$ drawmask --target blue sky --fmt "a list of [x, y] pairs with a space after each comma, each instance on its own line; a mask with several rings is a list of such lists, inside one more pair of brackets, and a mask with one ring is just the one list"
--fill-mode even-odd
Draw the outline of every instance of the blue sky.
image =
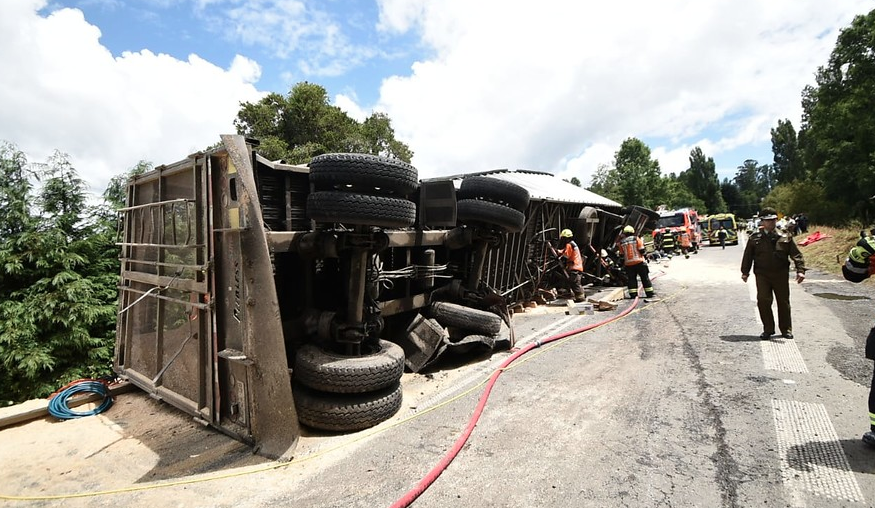
[[56, 149], [66, 153], [97, 194], [111, 177], [146, 159], [156, 164], [178, 161], [230, 132], [241, 101], [256, 101], [268, 92], [287, 93], [296, 82], [309, 81], [325, 86], [333, 103], [360, 120], [376, 110], [390, 114], [397, 137], [411, 146], [421, 178], [506, 167], [543, 170], [588, 183], [599, 164], [609, 164], [623, 140], [634, 136], [647, 142], [665, 173], [686, 170], [690, 150], [697, 145], [716, 162], [720, 178], [731, 177], [746, 158], [772, 162], [769, 130], [785, 117], [799, 128], [801, 89], [813, 82], [817, 67], [826, 63], [840, 29], [875, 6], [872, 1], [758, 0], [571, 2], [564, 0], [72, 0], [4, 0], [0, 26], [0, 66], [17, 71], [0, 73], [0, 140], [12, 142], [39, 163]]

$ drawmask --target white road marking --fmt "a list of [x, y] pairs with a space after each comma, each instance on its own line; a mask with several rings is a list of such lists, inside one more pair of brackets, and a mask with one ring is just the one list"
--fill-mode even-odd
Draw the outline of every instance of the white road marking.
[[762, 356], [765, 369], [782, 372], [805, 373], [809, 373], [806, 365], [796, 344], [795, 340], [789, 340], [781, 338], [773, 338], [773, 339], [761, 342]]
[[855, 502], [864, 502], [864, 497], [849, 464], [824, 406], [820, 404], [774, 399], [772, 405], [783, 481], [789, 489], [795, 488], [820, 496]]

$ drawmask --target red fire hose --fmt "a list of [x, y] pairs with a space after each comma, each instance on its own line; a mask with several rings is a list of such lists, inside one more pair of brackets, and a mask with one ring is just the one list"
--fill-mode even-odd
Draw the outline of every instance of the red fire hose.
[[577, 329], [551, 336], [545, 339], [529, 344], [511, 355], [493, 372], [481, 396], [473, 414], [463, 432], [446, 455], [416, 486], [393, 504], [392, 508], [408, 507], [438, 478], [459, 453], [473, 431], [482, 413], [492, 389], [503, 370], [523, 355], [536, 348], [548, 343], [552, 342], [593, 329], [618, 319], [628, 314], [639, 304], [637, 296], [629, 307], [620, 313], [610, 318]]

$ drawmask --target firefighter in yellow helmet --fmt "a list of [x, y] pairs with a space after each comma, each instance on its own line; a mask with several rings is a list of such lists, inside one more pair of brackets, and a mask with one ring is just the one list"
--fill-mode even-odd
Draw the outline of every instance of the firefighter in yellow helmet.
[[560, 232], [559, 245], [559, 250], [554, 249], [554, 253], [564, 262], [566, 288], [571, 291], [575, 302], [581, 302], [585, 300], [585, 293], [581, 283], [581, 278], [583, 271], [583, 259], [578, 246], [573, 239], [573, 232], [569, 229], [564, 229]]
[[[871, 277], [875, 272], [875, 229], [868, 234], [861, 230], [861, 236], [855, 246], [851, 248], [842, 270], [843, 275], [846, 280], [856, 283], [861, 282]], [[875, 448], [875, 372], [872, 379], [868, 396], [868, 406], [870, 429], [862, 435], [863, 442], [870, 446]], [[866, 339], [864, 352], [867, 359], [875, 360], [875, 326], [870, 331]]]
[[644, 243], [642, 238], [635, 235], [635, 230], [630, 224], [624, 227], [618, 239], [617, 244], [619, 250], [623, 258], [625, 271], [627, 278], [627, 285], [630, 297], [634, 298], [638, 297], [638, 279], [639, 277], [647, 298], [652, 298], [656, 295], [649, 277], [649, 269], [644, 255], [645, 251]]

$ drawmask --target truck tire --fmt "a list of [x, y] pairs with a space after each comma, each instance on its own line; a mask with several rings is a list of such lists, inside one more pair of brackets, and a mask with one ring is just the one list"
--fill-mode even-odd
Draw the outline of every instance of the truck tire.
[[487, 201], [472, 199], [465, 199], [457, 201], [457, 218], [459, 222], [468, 224], [477, 225], [495, 226], [508, 232], [516, 233], [521, 231], [525, 223], [525, 217], [523, 213], [507, 206]]
[[485, 311], [447, 302], [433, 302], [430, 307], [431, 316], [442, 325], [446, 327], [454, 327], [474, 332], [485, 335], [494, 336], [500, 332], [502, 320], [498, 315]]
[[492, 202], [505, 205], [520, 212], [524, 212], [529, 203], [530, 197], [528, 190], [514, 183], [499, 179], [486, 176], [473, 176], [463, 179], [457, 194], [457, 200], [470, 199], [481, 199]]
[[411, 201], [391, 197], [333, 191], [312, 192], [307, 199], [307, 216], [314, 221], [326, 223], [342, 223], [354, 225], [364, 225], [391, 228], [402, 228], [411, 226], [415, 222], [416, 210], [415, 204]]
[[316, 190], [342, 190], [356, 193], [403, 196], [413, 193], [418, 188], [418, 172], [413, 166], [400, 160], [366, 154], [344, 153], [332, 153], [317, 156], [312, 159], [309, 165], [310, 170], [309, 181], [315, 185]]
[[447, 351], [456, 354], [467, 354], [473, 351], [491, 351], [495, 345], [495, 337], [490, 335], [485, 335], [475, 334], [466, 336], [459, 341], [446, 343]]
[[296, 383], [293, 387], [293, 394], [298, 418], [301, 423], [315, 429], [346, 432], [362, 430], [376, 425], [390, 418], [400, 409], [402, 402], [402, 391], [400, 383], [396, 383], [380, 390], [361, 394], [335, 394], [316, 391]]
[[299, 349], [295, 358], [294, 379], [301, 384], [313, 389], [333, 393], [362, 393], [384, 388], [400, 380], [404, 370], [404, 351], [399, 345], [385, 340], [379, 340], [380, 350], [372, 354], [355, 357], [341, 355], [310, 344], [304, 346]]

